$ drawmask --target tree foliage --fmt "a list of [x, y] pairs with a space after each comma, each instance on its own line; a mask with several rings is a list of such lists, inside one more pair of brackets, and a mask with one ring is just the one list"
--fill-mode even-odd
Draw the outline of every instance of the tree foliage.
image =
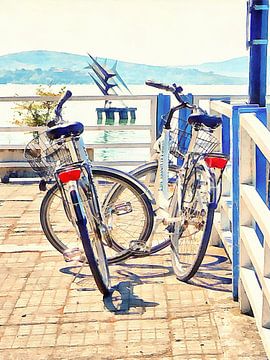
[[65, 91], [65, 87], [63, 87], [57, 92], [52, 91], [50, 84], [46, 87], [41, 85], [36, 89], [36, 96], [46, 97], [45, 96], [55, 97], [55, 101], [44, 100], [46, 101], [27, 101], [16, 103], [14, 109], [14, 116], [13, 123], [21, 126], [25, 125], [30, 126], [44, 126], [53, 116], [53, 112], [55, 107], [58, 102], [60, 96], [62, 96]]

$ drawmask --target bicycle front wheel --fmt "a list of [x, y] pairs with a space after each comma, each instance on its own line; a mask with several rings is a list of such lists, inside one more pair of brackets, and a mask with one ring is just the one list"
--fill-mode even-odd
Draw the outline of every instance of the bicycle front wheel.
[[[151, 204], [146, 195], [130, 180], [128, 181], [125, 176], [114, 172], [109, 169], [101, 168], [96, 167], [92, 169], [93, 177], [97, 190], [103, 214], [111, 242], [111, 247], [107, 246], [105, 248], [106, 254], [109, 262], [120, 261], [128, 256], [126, 252], [123, 257], [119, 252], [128, 251], [130, 242], [137, 241], [146, 242], [150, 235], [153, 227], [153, 212]], [[55, 184], [46, 194], [42, 202], [40, 212], [40, 217], [41, 225], [46, 236], [50, 243], [61, 253], [78, 248], [83, 252], [80, 241], [66, 213], [60, 191]], [[107, 194], [111, 192], [113, 188], [118, 190], [113, 192], [114, 194], [108, 202]]]
[[199, 268], [202, 262], [206, 252], [210, 237], [212, 228], [215, 206], [215, 177], [202, 165], [200, 166], [195, 166], [185, 181], [181, 181], [181, 177], [179, 177], [179, 186], [182, 192], [182, 199], [180, 207], [181, 211], [176, 210], [175, 217], [180, 216], [181, 221], [175, 224], [174, 232], [171, 236], [171, 254], [173, 269], [177, 278], [182, 281], [187, 281], [195, 275]]
[[74, 226], [77, 227], [82, 243], [85, 254], [91, 271], [98, 288], [103, 295], [108, 295], [110, 291], [110, 278], [107, 260], [102, 241], [102, 236], [100, 232], [99, 221], [99, 214], [95, 214], [95, 207], [93, 203], [97, 200], [95, 192], [94, 194], [93, 192], [91, 198], [86, 195], [79, 182], [78, 191], [72, 190], [70, 193], [71, 200], [75, 216], [75, 221]]

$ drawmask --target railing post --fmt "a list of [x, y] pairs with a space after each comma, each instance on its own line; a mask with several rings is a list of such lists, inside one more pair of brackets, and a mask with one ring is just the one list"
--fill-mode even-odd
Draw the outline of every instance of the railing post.
[[[180, 110], [179, 111], [178, 126], [179, 130], [184, 131], [186, 126], [187, 121], [189, 116], [192, 112], [192, 110], [187, 108], [184, 108]], [[185, 149], [187, 149], [189, 145], [190, 139], [189, 137], [181, 136], [181, 131], [180, 131], [179, 136], [179, 141], [181, 137], [182, 139], [181, 147], [182, 147]], [[194, 98], [193, 100], [193, 95], [190, 93], [188, 93], [188, 94], [184, 96], [184, 100], [192, 104], [193, 104]], [[181, 158], [178, 158], [177, 160], [177, 164], [180, 165], [182, 165], [183, 161]], [[187, 128], [186, 131], [189, 131]]]
[[[231, 145], [230, 147], [231, 141], [231, 135], [230, 122], [230, 118], [222, 114], [222, 125], [221, 142], [222, 140], [221, 146], [222, 144], [221, 148], [222, 152], [227, 155], [231, 155]], [[212, 97], [211, 96], [210, 101], [217, 100], [222, 101], [229, 104], [231, 100], [230, 101], [230, 97], [222, 97], [224, 98], [218, 97]]]
[[249, 103], [258, 104], [262, 107], [264, 107], [266, 103], [267, 71], [267, 55], [268, 33], [268, 22], [269, 0], [253, 0], [248, 2], [248, 18], [250, 15], [250, 38], [247, 45], [250, 47], [249, 79]]
[[[256, 145], [255, 165], [256, 163], [256, 179], [255, 186], [257, 191], [265, 203], [267, 203], [267, 162], [264, 156], [258, 147]], [[260, 108], [256, 110], [256, 116], [267, 128], [267, 112], [266, 108]], [[256, 226], [256, 232], [260, 241], [262, 245], [263, 243], [263, 235], [261, 231], [257, 225]]]
[[165, 95], [160, 93], [157, 97], [157, 104], [156, 123], [156, 137], [157, 139], [160, 135], [162, 130], [162, 116], [166, 114], [170, 109], [171, 100], [170, 95]]
[[[239, 245], [240, 231], [239, 220], [240, 216], [239, 212], [240, 204], [240, 175], [239, 171], [240, 161], [240, 152], [239, 146], [240, 142], [239, 135], [239, 117], [240, 113], [249, 112], [254, 109], [254, 105], [238, 105], [232, 107], [232, 117], [231, 121], [232, 131], [232, 138], [231, 142], [232, 148], [231, 155], [232, 153], [232, 248], [233, 246], [232, 255], [232, 288], [233, 298], [236, 302], [238, 299], [239, 273]], [[255, 109], [257, 108], [255, 104]]]
[[[257, 146], [256, 147], [256, 189], [257, 191], [265, 202], [267, 202], [267, 193], [266, 188], [267, 190], [266, 184], [267, 186], [266, 171], [266, 160], [264, 156]], [[267, 109], [265, 108], [260, 108], [256, 109], [256, 117], [262, 122], [265, 127], [267, 127]]]

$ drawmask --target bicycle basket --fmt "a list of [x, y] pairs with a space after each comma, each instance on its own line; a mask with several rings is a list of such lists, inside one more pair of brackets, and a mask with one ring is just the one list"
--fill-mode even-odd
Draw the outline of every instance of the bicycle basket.
[[53, 142], [47, 137], [46, 132], [40, 134], [26, 145], [24, 152], [24, 156], [27, 160], [34, 171], [42, 178], [49, 180], [53, 178], [56, 167], [60, 165], [68, 164], [72, 163], [71, 155], [68, 149], [65, 141], [60, 140]]
[[193, 129], [191, 125], [187, 123], [187, 121], [175, 116], [174, 116], [171, 123], [172, 127], [170, 134], [170, 152], [173, 156], [177, 158], [179, 157], [183, 158], [187, 153], [193, 130], [195, 133], [196, 139], [194, 148], [191, 151], [198, 154], [207, 153], [211, 152], [218, 146], [219, 142], [213, 133], [211, 129], [206, 127], [202, 127], [198, 130]]
[[197, 134], [196, 138], [196, 142], [193, 150], [191, 151], [194, 153], [202, 154], [206, 153], [205, 154], [213, 152], [215, 148], [219, 145], [219, 141], [218, 140], [213, 133], [213, 132], [210, 128], [202, 127], [201, 129], [197, 130], [195, 130]]
[[[179, 157], [183, 158], [187, 152], [191, 137], [192, 132], [191, 127], [187, 122], [187, 121], [180, 118], [180, 113], [176, 112], [171, 121], [170, 142], [170, 154], [177, 158]], [[166, 118], [167, 116], [166, 114], [163, 118], [164, 123], [166, 122]]]

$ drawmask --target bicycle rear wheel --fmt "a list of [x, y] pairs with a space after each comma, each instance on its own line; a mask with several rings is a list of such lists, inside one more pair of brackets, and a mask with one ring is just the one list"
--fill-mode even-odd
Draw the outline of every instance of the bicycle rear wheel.
[[[99, 170], [97, 167], [92, 169], [94, 181], [96, 186], [100, 202], [100, 204], [104, 204], [102, 208], [104, 219], [107, 226], [109, 235], [111, 242], [111, 247], [106, 246], [105, 249], [109, 263], [122, 260], [128, 256], [128, 250], [130, 241], [138, 241], [146, 242], [150, 235], [153, 227], [153, 211], [149, 200], [142, 190], [125, 177], [103, 168]], [[66, 253], [73, 249], [79, 248], [82, 256], [84, 252], [79, 239], [66, 213], [60, 191], [55, 184], [46, 194], [42, 202], [40, 210], [40, 219], [43, 230], [50, 243], [61, 253]], [[105, 202], [106, 196], [113, 188], [118, 189], [114, 196]]]
[[92, 192], [91, 198], [88, 198], [78, 182], [78, 191], [72, 190], [70, 194], [71, 199], [75, 216], [75, 222], [74, 226], [77, 227], [82, 243], [85, 254], [91, 271], [98, 288], [103, 295], [108, 295], [110, 291], [110, 278], [108, 265], [102, 241], [102, 237], [99, 226], [99, 214], [96, 213], [94, 203], [96, 200], [96, 194]]
[[[155, 184], [158, 168], [158, 162], [154, 161], [141, 166], [131, 172], [131, 174], [147, 186], [147, 188], [152, 192], [153, 198], [155, 195]], [[150, 252], [152, 254], [156, 253], [170, 245], [170, 241], [169, 230], [168, 225], [165, 225], [161, 222], [155, 230], [152, 241], [152, 246]], [[171, 164], [169, 166], [168, 187], [168, 191], [169, 195], [168, 199], [170, 203], [173, 196], [175, 189], [177, 185], [179, 173], [179, 166]], [[170, 216], [174, 216], [175, 209], [170, 206], [168, 210]]]
[[205, 255], [211, 234], [212, 227], [215, 208], [215, 177], [203, 166], [195, 166], [186, 180], [186, 184], [181, 183], [181, 177], [179, 183], [179, 187], [181, 186], [182, 195], [181, 208], [180, 212], [176, 208], [175, 216], [182, 217], [181, 222], [175, 224], [174, 232], [171, 236], [171, 256], [173, 269], [177, 278], [182, 281], [187, 281], [195, 275], [201, 264]]

